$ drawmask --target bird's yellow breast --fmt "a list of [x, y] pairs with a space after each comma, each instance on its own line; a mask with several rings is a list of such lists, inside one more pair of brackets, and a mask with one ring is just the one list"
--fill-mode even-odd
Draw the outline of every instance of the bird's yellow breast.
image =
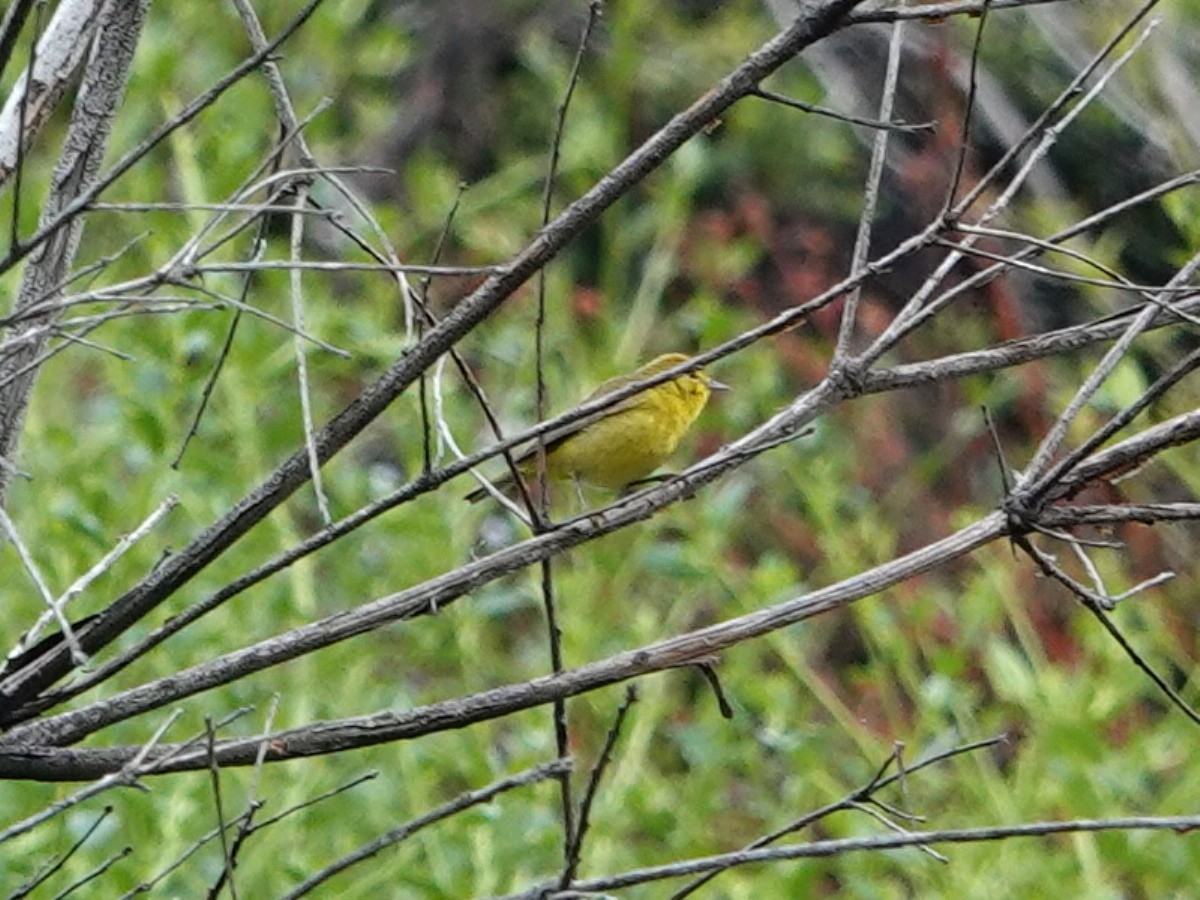
[[553, 478], [579, 480], [596, 486], [616, 489], [645, 477], [661, 466], [674, 451], [683, 435], [704, 406], [709, 391], [698, 379], [681, 379], [649, 390], [633, 405], [595, 422], [565, 439], [547, 455], [548, 474]]

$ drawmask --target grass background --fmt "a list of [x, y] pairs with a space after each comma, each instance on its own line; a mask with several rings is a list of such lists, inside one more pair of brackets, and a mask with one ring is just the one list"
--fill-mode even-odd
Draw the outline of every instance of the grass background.
[[[730, 850], [865, 783], [900, 741], [907, 760], [1003, 733], [1008, 743], [918, 773], [887, 797], [936, 829], [1061, 818], [1187, 814], [1198, 807], [1194, 731], [1065, 593], [1000, 544], [846, 609], [725, 652], [718, 671], [737, 714], [725, 721], [699, 675], [686, 669], [646, 678], [596, 806], [582, 876]], [[992, 509], [1002, 491], [978, 406], [993, 410], [1011, 460], [1023, 460], [1090, 364], [1080, 357], [842, 406], [807, 438], [776, 450], [646, 523], [579, 548], [554, 564], [566, 662], [573, 666], [799, 595], [915, 548]], [[661, 351], [706, 349], [813, 293], [845, 270], [868, 152], [849, 128], [748, 99], [607, 213], [548, 269], [547, 381], [555, 410], [577, 401], [597, 382]], [[308, 135], [323, 161], [387, 163], [396, 173], [359, 180], [405, 260], [428, 260], [462, 182], [467, 181], [444, 261], [467, 265], [504, 261], [536, 232], [553, 112], [566, 82], [582, 12], [519, 2], [471, 11], [484, 73], [463, 64], [449, 5], [330, 1], [286, 50], [281, 65], [302, 112], [332, 96]], [[76, 348], [47, 363], [38, 383], [9, 510], [53, 590], [61, 591], [170, 492], [181, 507], [91, 589], [79, 612], [96, 610], [253, 487], [302, 441], [291, 336], [246, 318], [202, 424], [178, 471], [170, 469], [228, 326], [227, 311], [114, 321], [98, 335], [132, 361]], [[223, 733], [255, 735], [278, 695], [274, 727], [414, 706], [533, 677], [549, 668], [535, 571], [488, 584], [437, 616], [386, 628], [186, 702], [172, 739], [203, 731], [204, 717], [254, 707]], [[243, 851], [235, 877], [242, 896], [272, 896], [364, 842], [458, 794], [555, 755], [548, 709], [409, 742], [221, 776], [226, 811], [265, 796], [267, 816], [377, 768], [379, 777], [256, 835]], [[1141, 832], [953, 846], [946, 866], [915, 850], [745, 868], [720, 876], [707, 896], [1138, 897], [1187, 896], [1200, 855], [1192, 836]], [[496, 509], [461, 503], [462, 481], [382, 518], [234, 600], [114, 679], [107, 692], [166, 675], [226, 650], [418, 583], [520, 536]], [[555, 205], [577, 195], [775, 29], [758, 3], [608, 4], [569, 115]], [[433, 827], [329, 884], [329, 897], [460, 897], [517, 890], [556, 871], [561, 856], [556, 788], [543, 783]], [[116, 896], [153, 876], [216, 823], [208, 774], [163, 777], [79, 807], [11, 843], [0, 859], [0, 884], [11, 890], [80, 836], [106, 802], [114, 811], [52, 883], [60, 888], [128, 845], [93, 896]], [[143, 162], [105, 198], [216, 201], [233, 189], [267, 149], [275, 131], [265, 85], [250, 79]], [[231, 10], [160, 4], [153, 8], [109, 158], [138, 140], [248, 52]], [[318, 421], [330, 417], [407, 346], [396, 291], [378, 274], [306, 275], [308, 329], [354, 356], [310, 355]], [[1132, 642], [1195, 701], [1194, 528], [1125, 529], [1128, 551], [1097, 556], [1114, 592], [1168, 567], [1180, 577], [1121, 607], [1117, 619]], [[837, 319], [822, 316], [800, 331], [752, 346], [713, 371], [737, 390], [712, 403], [676, 460], [681, 464], [754, 426], [819, 378], [830, 352]], [[1100, 104], [1066, 137], [1053, 165], [1069, 194], [1059, 206], [1020, 205], [1019, 224], [1048, 230], [1137, 187], [1143, 133]], [[972, 347], [1108, 308], [1110, 295], [1013, 279], [964, 303], [906, 345], [910, 360]], [[411, 391], [324, 470], [334, 515], [345, 515], [421, 471], [420, 421]], [[534, 420], [533, 291], [528, 285], [460, 345], [509, 429]], [[1146, 279], [1196, 250], [1195, 191], [1098, 233], [1088, 251]], [[146, 232], [105, 278], [132, 277], [163, 262], [200, 221], [199, 214], [93, 215], [78, 262], [110, 254]], [[1014, 99], [1034, 113], [1069, 76], [1017, 13], [997, 17], [983, 57]], [[198, 599], [319, 527], [312, 491], [303, 491], [182, 590], [163, 615]], [[1162, 333], [1125, 363], [1073, 436], [1137, 394], [1184, 338]], [[598, 753], [623, 689], [609, 688], [570, 702], [571, 748], [584, 772]], [[1185, 446], [1119, 489], [1128, 500], [1195, 495], [1196, 451]], [[8, 545], [0, 548], [0, 594], [13, 639], [41, 605]], [[221, 850], [210, 842], [156, 888], [156, 896], [197, 896], [220, 874]], [[889, 176], [879, 239], [912, 227], [920, 182], [912, 172]], [[449, 375], [445, 412], [464, 448], [489, 440], [471, 396]], [[73, 791], [73, 786], [3, 783], [0, 802], [12, 822]], [[904, 270], [870, 288], [863, 309], [863, 330], [877, 333], [915, 273]], [[882, 825], [861, 813], [839, 813], [807, 836], [879, 834]], [[286, 274], [255, 278], [252, 302], [287, 317]], [[797, 63], [772, 80], [773, 90], [822, 101], [818, 81]], [[65, 124], [56, 121], [30, 156], [31, 185], [43, 185]], [[110, 728], [89, 743], [142, 743], [163, 718], [158, 714]], [[1165, 122], [1143, 57], [1122, 85]], [[970, 22], [916, 30], [956, 53], [969, 46]], [[956, 101], [928, 93], [937, 73], [911, 72], [925, 112], [949, 116]], [[314, 229], [310, 257], [359, 258], [337, 235]], [[420, 130], [417, 86], [444, 87], [443, 108]], [[472, 287], [470, 279], [445, 279], [432, 292], [444, 312]], [[944, 161], [945, 149], [931, 142], [908, 147], [912, 167]], [[1195, 395], [1188, 386], [1152, 410], [1161, 419], [1189, 407]], [[1195, 3], [1173, 2], [1164, 11], [1185, 35]], [[216, 275], [204, 285], [236, 293], [236, 278]], [[291, 11], [262, 9], [269, 34]], [[35, 227], [35, 203], [23, 203], [23, 231]], [[282, 227], [268, 253], [287, 255]], [[629, 895], [666, 896], [660, 884]]]

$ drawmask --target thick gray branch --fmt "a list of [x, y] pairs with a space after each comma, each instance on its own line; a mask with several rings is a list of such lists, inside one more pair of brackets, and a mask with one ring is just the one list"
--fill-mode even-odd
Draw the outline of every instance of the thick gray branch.
[[104, 0], [62, 0], [37, 44], [31, 79], [28, 67], [24, 70], [6, 99], [0, 114], [0, 186], [6, 184], [15, 173], [18, 156], [18, 141], [27, 149], [62, 97], [86, 54], [106, 9], [114, 5]]
[[[116, 112], [121, 103], [132, 59], [150, 0], [113, 0], [101, 22], [76, 102], [41, 221], [51, 221], [96, 179]], [[35, 338], [19, 344], [0, 361], [0, 457], [11, 458], [16, 448], [37, 369], [32, 363], [42, 354], [51, 332], [43, 327], [57, 318], [57, 312], [52, 311], [23, 323], [5, 337], [11, 337], [25, 329], [43, 328]], [[55, 298], [72, 265], [83, 226], [82, 218], [76, 218], [40, 246], [30, 257], [13, 311], [18, 313], [27, 306]], [[12, 475], [12, 468], [0, 467], [0, 505]]]

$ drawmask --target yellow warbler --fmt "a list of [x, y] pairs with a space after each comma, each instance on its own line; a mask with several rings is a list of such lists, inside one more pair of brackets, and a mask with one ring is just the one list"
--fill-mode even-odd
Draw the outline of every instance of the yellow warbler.
[[[711, 391], [729, 388], [700, 371], [680, 376], [631, 396], [598, 414], [598, 418], [578, 421], [544, 435], [547, 477], [557, 480], [569, 480], [617, 490], [647, 476], [665, 462], [706, 404]], [[670, 353], [658, 357], [631, 373], [612, 378], [602, 383], [584, 402], [594, 400], [681, 364], [690, 358], [684, 354]], [[514, 458], [523, 475], [528, 478], [536, 471], [536, 446]], [[475, 502], [488, 495], [482, 487], [467, 495], [468, 501]], [[495, 483], [500, 490], [511, 488], [512, 478], [510, 474]]]

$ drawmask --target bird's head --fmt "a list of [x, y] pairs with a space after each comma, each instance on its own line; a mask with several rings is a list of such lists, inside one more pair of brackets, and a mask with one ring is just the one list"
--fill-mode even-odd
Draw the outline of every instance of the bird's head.
[[[694, 409], [696, 414], [703, 408], [711, 392], [729, 390], [729, 386], [713, 378], [703, 371], [699, 370], [682, 375], [668, 383], [673, 386]], [[632, 380], [639, 381], [649, 378], [654, 375], [676, 367], [688, 361], [691, 357], [681, 353], [668, 353], [660, 356], [644, 365], [632, 376]]]

